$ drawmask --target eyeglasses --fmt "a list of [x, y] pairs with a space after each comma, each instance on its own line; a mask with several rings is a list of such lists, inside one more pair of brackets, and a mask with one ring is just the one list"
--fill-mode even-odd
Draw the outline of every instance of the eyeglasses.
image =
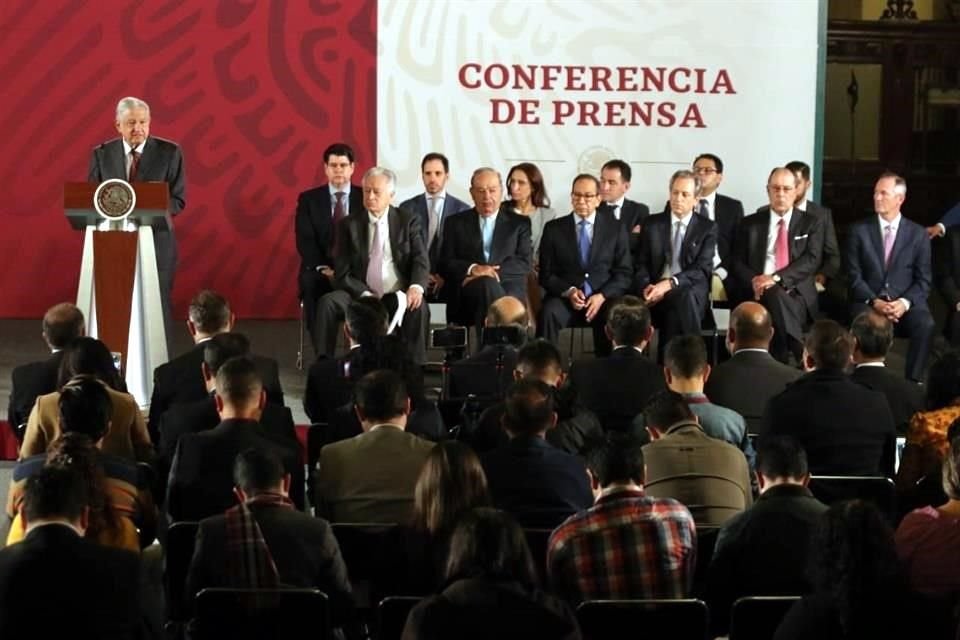
[[598, 194], [594, 193], [585, 193], [573, 192], [571, 195], [574, 200], [589, 200], [597, 197]]
[[794, 186], [769, 185], [768, 185], [768, 190], [775, 192], [787, 192], [795, 190]]

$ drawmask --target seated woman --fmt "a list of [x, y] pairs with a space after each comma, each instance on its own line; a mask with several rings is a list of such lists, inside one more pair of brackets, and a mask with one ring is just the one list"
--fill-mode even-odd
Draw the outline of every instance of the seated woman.
[[534, 564], [522, 530], [508, 513], [488, 508], [477, 508], [465, 514], [453, 531], [445, 573], [445, 588], [438, 594], [421, 601], [410, 613], [402, 636], [405, 640], [458, 638], [464, 640], [496, 638], [500, 640], [535, 638], [542, 640], [581, 638], [580, 630], [572, 610], [562, 601], [539, 590]]
[[960, 593], [960, 419], [952, 423], [948, 432], [949, 450], [942, 466], [942, 487], [948, 498], [947, 502], [938, 507], [929, 506], [918, 509], [908, 514], [901, 522], [895, 534], [897, 551], [912, 588], [919, 592], [934, 596], [953, 597]]
[[7, 501], [6, 513], [13, 520], [6, 544], [18, 542], [23, 538], [24, 528], [20, 512], [25, 481], [45, 466], [59, 466], [80, 469], [87, 482], [91, 498], [90, 523], [85, 535], [106, 545], [138, 551], [141, 547], [140, 540], [152, 541], [156, 525], [156, 510], [149, 491], [140, 486], [138, 468], [128, 460], [103, 453], [98, 447], [109, 428], [112, 411], [111, 398], [105, 386], [90, 378], [81, 376], [65, 384], [58, 395], [59, 410], [62, 433], [51, 445], [47, 452], [21, 460], [14, 469]]
[[[153, 456], [153, 447], [141, 412], [133, 396], [124, 391], [124, 386], [113, 363], [113, 357], [104, 343], [93, 338], [85, 337], [78, 339], [67, 349], [61, 364], [59, 386], [78, 376], [85, 376], [100, 383], [108, 392], [112, 405], [109, 427], [100, 446], [105, 453], [134, 461], [152, 462]], [[39, 396], [29, 416], [20, 454], [21, 459], [44, 453], [49, 445], [60, 435], [59, 403], [60, 391]]]

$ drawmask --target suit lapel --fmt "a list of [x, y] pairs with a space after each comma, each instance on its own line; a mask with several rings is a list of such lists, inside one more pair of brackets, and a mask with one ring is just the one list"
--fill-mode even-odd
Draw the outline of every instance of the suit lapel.
[[794, 249], [794, 240], [798, 235], [802, 235], [801, 231], [807, 227], [805, 216], [808, 215], [798, 209], [794, 208], [788, 228], [788, 246], [789, 262], [793, 262], [796, 257]]
[[391, 253], [395, 262], [398, 258], [398, 248], [400, 245], [400, 236], [401, 234], [400, 223], [397, 210], [391, 206], [388, 210], [387, 214], [388, 218], [388, 231]]
[[128, 176], [126, 169], [123, 140], [120, 138], [112, 148], [108, 148], [106, 160], [108, 164], [107, 171], [103, 177], [106, 179], [116, 177], [126, 180]]
[[681, 266], [684, 266], [684, 258], [689, 255], [689, 251], [697, 242], [702, 235], [702, 227], [704, 220], [696, 214], [693, 214], [682, 242], [681, 259]]
[[138, 167], [136, 181], [148, 181], [156, 179], [150, 174], [151, 170], [156, 164], [157, 160], [156, 156], [158, 152], [157, 145], [152, 137], [148, 137], [145, 143]]
[[766, 260], [768, 237], [771, 219], [773, 213], [769, 210], [754, 215], [758, 217], [758, 222], [753, 225], [753, 234], [751, 238], [752, 247], [751, 256], [753, 260], [752, 268], [759, 273], [763, 273]]
[[[899, 224], [891, 251], [889, 263], [885, 271], [891, 270], [902, 248], [909, 240], [906, 236], [908, 230], [905, 224], [905, 218], [901, 217], [900, 224]], [[882, 259], [882, 252], [881, 254], [881, 261]]]
[[365, 210], [362, 215], [350, 216], [342, 222], [351, 225], [351, 232], [354, 237], [355, 245], [360, 258], [361, 268], [361, 272], [357, 275], [358, 279], [365, 282], [367, 269], [369, 264], [369, 246], [370, 242], [369, 233], [369, 220], [368, 215]]
[[[504, 237], [509, 233], [507, 214], [501, 210], [497, 215], [491, 242], [490, 255], [490, 263], [497, 264], [501, 262], [499, 249], [504, 243]], [[482, 254], [482, 234], [481, 236], [481, 256]]]
[[869, 220], [868, 227], [868, 234], [875, 251], [875, 255], [882, 271], [886, 271], [884, 260], [883, 241], [878, 223], [874, 220]]

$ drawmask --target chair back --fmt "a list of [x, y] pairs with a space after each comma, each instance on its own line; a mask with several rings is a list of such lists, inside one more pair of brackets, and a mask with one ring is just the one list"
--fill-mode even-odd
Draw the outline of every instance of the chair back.
[[696, 562], [694, 570], [694, 576], [692, 588], [692, 593], [697, 594], [703, 593], [706, 583], [708, 570], [711, 563], [720, 529], [720, 527], [714, 526], [696, 526], [697, 540], [696, 545]]
[[196, 536], [200, 523], [191, 521], [175, 522], [167, 531], [164, 561], [164, 586], [168, 620], [179, 622], [184, 621], [188, 615], [185, 609], [186, 596], [185, 592], [187, 575], [194, 551]]
[[609, 638], [631, 637], [637, 640], [651, 639], [688, 640], [705, 640], [708, 631], [709, 615], [706, 604], [702, 600], [688, 599], [670, 600], [597, 600], [584, 602], [577, 609], [576, 613], [584, 640], [605, 640]]
[[894, 482], [889, 478], [881, 476], [868, 476], [864, 477], [848, 476], [812, 476], [809, 483], [808, 487], [816, 498], [827, 505], [846, 500], [858, 499], [873, 503], [893, 523], [896, 516], [896, 499]]
[[197, 595], [195, 616], [192, 627], [191, 637], [200, 640], [211, 639], [250, 640], [266, 638], [301, 638], [308, 637], [326, 640], [330, 637], [330, 621], [326, 594], [316, 589], [235, 589], [209, 588], [203, 590]]
[[400, 640], [410, 611], [422, 600], [418, 597], [392, 596], [383, 599], [378, 605], [377, 618], [378, 640]]
[[553, 529], [529, 528], [524, 528], [524, 534], [530, 551], [539, 577], [542, 585], [547, 585], [547, 555], [549, 539], [552, 533]]
[[771, 640], [784, 617], [794, 603], [800, 600], [799, 596], [765, 596], [761, 597], [742, 597], [735, 601], [731, 610], [730, 640]]

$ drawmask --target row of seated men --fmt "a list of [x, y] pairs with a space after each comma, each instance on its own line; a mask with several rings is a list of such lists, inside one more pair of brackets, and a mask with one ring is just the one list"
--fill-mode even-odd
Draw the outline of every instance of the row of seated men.
[[[332, 356], [338, 325], [350, 300], [362, 296], [382, 297], [419, 363], [424, 357], [426, 314], [424, 299], [446, 302], [448, 320], [478, 327], [490, 302], [506, 294], [522, 299], [536, 317], [537, 334], [554, 342], [562, 327], [591, 324], [599, 355], [610, 353], [603, 328], [606, 304], [630, 292], [649, 304], [664, 345], [675, 335], [695, 333], [713, 317], [706, 312], [710, 298], [725, 297], [736, 303], [755, 299], [769, 309], [776, 329], [771, 353], [780, 361], [800, 360], [804, 330], [817, 315], [821, 297], [841, 318], [871, 308], [891, 319], [898, 335], [911, 337], [905, 376], [921, 382], [935, 325], [926, 302], [932, 282], [930, 241], [923, 227], [901, 216], [907, 185], [899, 175], [884, 173], [874, 187], [873, 208], [877, 215], [853, 224], [841, 257], [830, 210], [808, 200], [809, 166], [799, 161], [774, 169], [767, 180], [768, 205], [745, 217], [741, 201], [716, 193], [723, 177], [723, 162], [711, 153], [696, 157], [691, 171], [676, 171], [668, 185], [669, 199], [662, 214], [650, 215], [649, 206], [626, 199], [632, 169], [620, 159], [605, 163], [599, 177], [583, 174], [572, 180], [570, 216], [552, 208], [538, 167], [527, 162], [511, 168], [507, 176], [510, 199], [504, 200], [502, 176], [492, 168], [476, 169], [469, 182], [473, 208], [445, 192], [450, 162], [441, 153], [428, 153], [421, 162], [425, 192], [394, 207], [395, 175], [377, 166], [366, 173], [360, 185], [350, 185], [354, 154], [347, 145], [334, 144], [323, 155], [330, 183], [301, 194], [296, 217], [297, 246], [302, 258], [300, 285], [317, 355]], [[956, 277], [960, 270], [960, 252], [949, 252], [939, 280], [949, 302], [949, 328], [960, 300]]]
[[[913, 595], [951, 596], [960, 588], [953, 563], [943, 562], [955, 552], [960, 440], [952, 427], [943, 486], [950, 500], [939, 512], [928, 507], [910, 514], [900, 525], [895, 549], [891, 529], [874, 507], [843, 502], [828, 511], [805, 487], [810, 476], [806, 453], [795, 437], [770, 434], [760, 439], [756, 475], [760, 497], [754, 506], [743, 452], [706, 434], [684, 394], [659, 391], [643, 410], [649, 444], [629, 435], [609, 434], [590, 442], [581, 458], [554, 448], [545, 436], [557, 423], [553, 389], [536, 379], [520, 379], [505, 393], [503, 425], [510, 442], [480, 456], [456, 440], [435, 445], [405, 432], [411, 402], [401, 375], [380, 369], [357, 381], [354, 403], [365, 433], [322, 449], [319, 473], [325, 519], [299, 512], [289, 496], [293, 476], [276, 449], [263, 442], [238, 450], [230, 465], [209, 470], [229, 477], [225, 491], [235, 498], [201, 520], [185, 588], [188, 611], [195, 593], [210, 586], [256, 587], [310, 586], [322, 589], [329, 599], [332, 623], [353, 638], [356, 632], [350, 572], [328, 523], [356, 517], [400, 525], [369, 551], [384, 568], [381, 589], [394, 594], [433, 595], [411, 611], [405, 637], [486, 637], [519, 624], [524, 633], [506, 637], [580, 637], [571, 608], [590, 599], [683, 598], [693, 593], [698, 541], [704, 526], [721, 525], [705, 585], [700, 593], [711, 603], [715, 632], [724, 633], [728, 606], [740, 595], [809, 595], [787, 616], [777, 637], [815, 638], [855, 620], [876, 632], [914, 622], [878, 613], [874, 606], [896, 604], [896, 613], [940, 610]], [[92, 637], [135, 637], [140, 605], [136, 600], [139, 564], [118, 536], [122, 514], [97, 474], [107, 472], [114, 456], [102, 449], [114, 407], [104, 384], [80, 376], [64, 386], [59, 398], [62, 430], [42, 463], [22, 462], [15, 486], [24, 539], [0, 552], [0, 631], [26, 631], [40, 613], [65, 604], [53, 627], [90, 633]], [[216, 398], [224, 417], [263, 402], [263, 390], [250, 357], [228, 359], [217, 374]], [[551, 528], [545, 559], [547, 593], [541, 590], [518, 523], [531, 525]], [[520, 562], [494, 561], [515, 544]], [[710, 503], [739, 501], [739, 508], [703, 508]], [[835, 579], [855, 593], [830, 591]], [[863, 592], [848, 583], [877, 580]], [[807, 576], [807, 560], [824, 575]], [[869, 618], [855, 611], [872, 604]]]

